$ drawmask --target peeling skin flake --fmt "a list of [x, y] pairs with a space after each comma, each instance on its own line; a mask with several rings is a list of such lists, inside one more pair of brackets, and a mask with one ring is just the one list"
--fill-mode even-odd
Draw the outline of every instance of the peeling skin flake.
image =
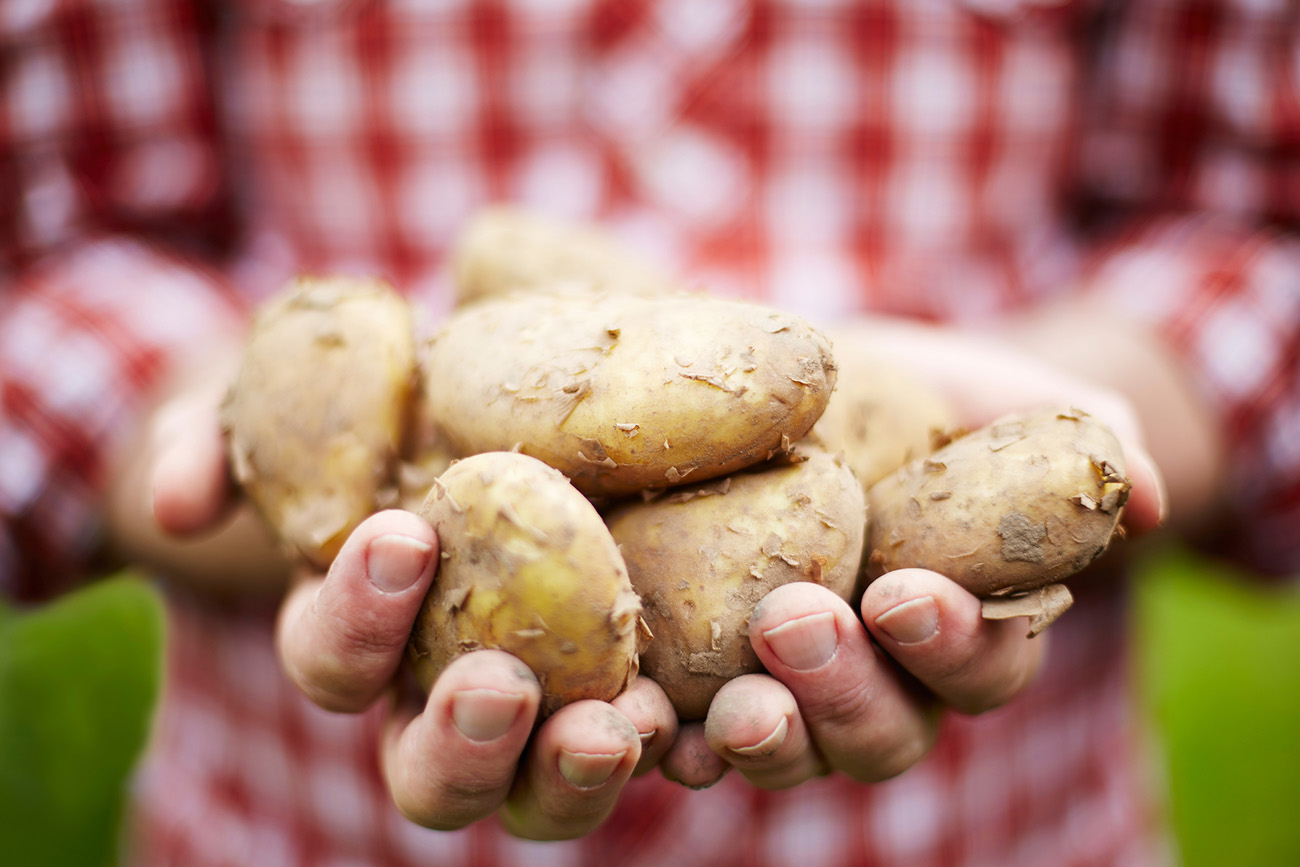
[[988, 447], [990, 451], [998, 452], [1026, 439], [1025, 434], [1012, 434], [997, 436], [989, 442]]
[[738, 397], [742, 395], [747, 391], [747, 387], [742, 387], [735, 389], [728, 387], [725, 381], [717, 373], [703, 374], [687, 373], [683, 372], [678, 375], [684, 378], [703, 382], [727, 393]]
[[1067, 587], [1060, 584], [1051, 584], [1025, 593], [989, 598], [982, 601], [982, 616], [986, 619], [1006, 619], [1025, 616], [1030, 617], [1027, 637], [1035, 637], [1071, 607], [1073, 598]]
[[667, 480], [672, 484], [676, 484], [691, 473], [695, 471], [696, 467], [688, 467], [683, 471], [675, 466], [671, 466], [665, 473]]
[[463, 607], [465, 603], [474, 588], [470, 585], [450, 589], [445, 596], [445, 604], [449, 610], [458, 610]]
[[781, 321], [783, 317], [778, 313], [772, 313], [768, 317], [766, 322], [759, 323], [758, 327], [770, 334], [776, 334], [790, 329], [789, 323]]

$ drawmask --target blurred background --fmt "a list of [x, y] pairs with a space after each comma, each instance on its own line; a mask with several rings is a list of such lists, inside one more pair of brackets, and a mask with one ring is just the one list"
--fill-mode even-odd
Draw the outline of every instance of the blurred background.
[[1300, 689], [1300, 584], [1262, 589], [1219, 567], [1176, 550], [1150, 557], [1141, 570], [1136, 621], [1140, 645], [1138, 683], [1169, 788], [1171, 819], [1187, 866], [1300, 864]]
[[[1300, 663], [1300, 583], [1263, 588], [1179, 549], [1151, 552], [1141, 564], [1136, 624], [1140, 649], [1136, 679], [1169, 792], [1170, 818], [1186, 867], [1267, 867], [1300, 863]], [[128, 776], [145, 738], [160, 679], [163, 620], [161, 604], [146, 581], [118, 575], [31, 613], [0, 608], [0, 864], [72, 866], [114, 864], [114, 839]]]

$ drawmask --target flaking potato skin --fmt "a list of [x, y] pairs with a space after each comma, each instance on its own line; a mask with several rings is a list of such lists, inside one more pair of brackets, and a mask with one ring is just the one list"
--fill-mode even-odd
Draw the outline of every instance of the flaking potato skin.
[[1111, 431], [1095, 417], [1076, 409], [1048, 409], [1004, 418], [954, 441], [872, 486], [867, 495], [872, 514], [867, 573], [871, 579], [897, 568], [918, 567], [939, 571], [980, 597], [1010, 594], [1061, 581], [1084, 568], [1105, 550], [1116, 531], [1129, 488], [1121, 446]]
[[512, 453], [484, 453], [454, 463], [433, 486], [420, 512], [439, 536], [441, 560], [433, 587], [423, 603], [407, 648], [415, 675], [427, 691], [447, 665], [461, 654], [478, 649], [498, 649], [515, 655], [532, 670], [542, 684], [544, 714], [578, 699], [612, 700], [637, 671], [638, 646], [647, 639], [639, 601], [630, 584], [625, 564], [599, 513], [559, 472], [528, 456]]
[[606, 513], [611, 532], [620, 545], [635, 589], [641, 596], [653, 639], [642, 655], [642, 671], [665, 690], [682, 720], [703, 718], [715, 693], [729, 679], [763, 669], [749, 642], [748, 623], [755, 605], [773, 588], [795, 581], [817, 582], [848, 600], [854, 591], [864, 544], [866, 514], [861, 486], [844, 463], [824, 451], [800, 446], [795, 454], [807, 459], [797, 463], [778, 462], [709, 482], [672, 490], [649, 502], [629, 501]]
[[235, 380], [221, 409], [233, 474], [252, 503], [290, 552], [321, 569], [327, 568], [350, 531], [392, 497], [392, 479], [416, 389], [416, 346], [411, 312], [405, 300], [383, 281], [371, 279], [300, 277], [274, 296], [255, 315]]
[[836, 378], [828, 341], [800, 318], [750, 303], [685, 294], [655, 298], [565, 293], [521, 296], [479, 304], [454, 315], [427, 345], [424, 360], [430, 386], [427, 397], [451, 444], [463, 454], [516, 449], [560, 470], [589, 496], [616, 496], [717, 477], [765, 460], [803, 436], [823, 412]]

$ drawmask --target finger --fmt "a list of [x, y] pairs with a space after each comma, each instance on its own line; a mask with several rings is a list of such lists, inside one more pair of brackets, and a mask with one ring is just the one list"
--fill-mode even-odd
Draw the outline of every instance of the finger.
[[347, 540], [324, 579], [306, 580], [293, 589], [281, 609], [276, 638], [283, 666], [292, 680], [317, 704], [331, 711], [357, 712], [369, 706], [397, 671], [417, 614], [430, 585], [437, 560], [437, 537], [428, 523], [411, 513], [394, 510], [378, 513], [362, 523]]
[[794, 697], [786, 687], [770, 676], [755, 673], [731, 680], [722, 687], [711, 702], [705, 726], [706, 739], [712, 749], [740, 771], [749, 781], [762, 788], [779, 789], [791, 787], [826, 772], [827, 767], [817, 750], [801, 716]]
[[933, 745], [937, 724], [936, 715], [910, 692], [888, 661], [877, 652], [848, 604], [826, 588], [810, 583], [792, 583], [773, 590], [758, 604], [750, 621], [750, 641], [767, 670], [791, 691], [816, 745], [830, 766], [860, 781], [877, 781], [896, 775], [919, 761]]
[[458, 829], [492, 814], [503, 804], [515, 780], [518, 764], [527, 744], [541, 699], [541, 688], [532, 672], [516, 658], [501, 651], [485, 650], [464, 655], [450, 664], [438, 678], [422, 711], [398, 711], [387, 728], [380, 761], [395, 804], [408, 819], [427, 827], [442, 830]]
[[1166, 483], [1154, 460], [1144, 448], [1132, 443], [1124, 443], [1123, 447], [1126, 459], [1127, 473], [1132, 486], [1122, 519], [1125, 526], [1137, 533], [1148, 532], [1158, 528], [1167, 520], [1169, 508]]
[[692, 789], [705, 789], [717, 783], [732, 766], [708, 745], [704, 723], [693, 722], [680, 725], [676, 738], [660, 761], [660, 771], [665, 778]]
[[156, 456], [149, 478], [154, 518], [164, 531], [176, 535], [189, 535], [211, 528], [227, 514], [234, 500], [233, 487], [229, 477], [223, 439], [218, 421], [216, 403], [197, 398], [179, 398], [159, 410], [151, 436], [152, 451]]
[[611, 812], [640, 758], [641, 744], [636, 726], [620, 711], [609, 703], [583, 699], [560, 708], [539, 727], [521, 772], [501, 814], [503, 824], [514, 836], [539, 840], [573, 839], [593, 831]]
[[678, 730], [677, 716], [666, 694], [654, 681], [638, 676], [633, 679], [624, 692], [613, 700], [612, 704], [628, 718], [637, 730], [641, 746], [641, 755], [633, 775], [641, 775], [657, 765], [674, 741]]
[[1023, 620], [987, 620], [982, 617], [980, 600], [940, 574], [920, 569], [901, 569], [882, 576], [867, 587], [861, 606], [864, 621], [877, 641], [894, 660], [950, 706], [967, 713], [978, 713], [1003, 705], [1026, 687], [1041, 666], [1046, 646], [1044, 634], [1028, 640]]

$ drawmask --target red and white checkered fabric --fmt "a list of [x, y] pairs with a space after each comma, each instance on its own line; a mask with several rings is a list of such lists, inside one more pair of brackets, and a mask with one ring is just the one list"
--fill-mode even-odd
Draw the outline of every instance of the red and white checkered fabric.
[[[1213, 400], [1229, 431], [1237, 490], [1220, 546], [1259, 568], [1293, 573], [1300, 562], [1299, 248], [1292, 233], [1300, 216], [1300, 23], [1282, 0], [709, 0], [5, 0], [0, 18], [0, 588], [29, 597], [69, 584], [93, 547], [105, 454], [129, 427], [154, 384], [204, 331], [300, 269], [381, 271], [439, 315], [448, 301], [444, 253], [465, 218], [486, 201], [511, 200], [560, 216], [598, 220], [693, 281], [824, 319], [868, 309], [971, 322], [1086, 287], [1109, 294], [1118, 312], [1158, 323]], [[954, 720], [934, 757], [896, 782], [866, 789], [831, 780], [781, 795], [759, 794], [734, 780], [697, 795], [645, 780], [607, 830], [587, 842], [552, 848], [508, 842], [489, 824], [455, 836], [419, 832], [396, 821], [373, 774], [369, 722], [315, 713], [279, 679], [269, 647], [269, 620], [248, 613], [207, 611], [180, 600], [165, 720], [140, 792], [148, 864], [398, 862], [409, 847], [447, 847], [441, 862], [667, 860], [762, 863], [1121, 863], [1150, 839], [1131, 751], [1115, 602], [1064, 619], [1046, 683], [1012, 707], [977, 720]]]

